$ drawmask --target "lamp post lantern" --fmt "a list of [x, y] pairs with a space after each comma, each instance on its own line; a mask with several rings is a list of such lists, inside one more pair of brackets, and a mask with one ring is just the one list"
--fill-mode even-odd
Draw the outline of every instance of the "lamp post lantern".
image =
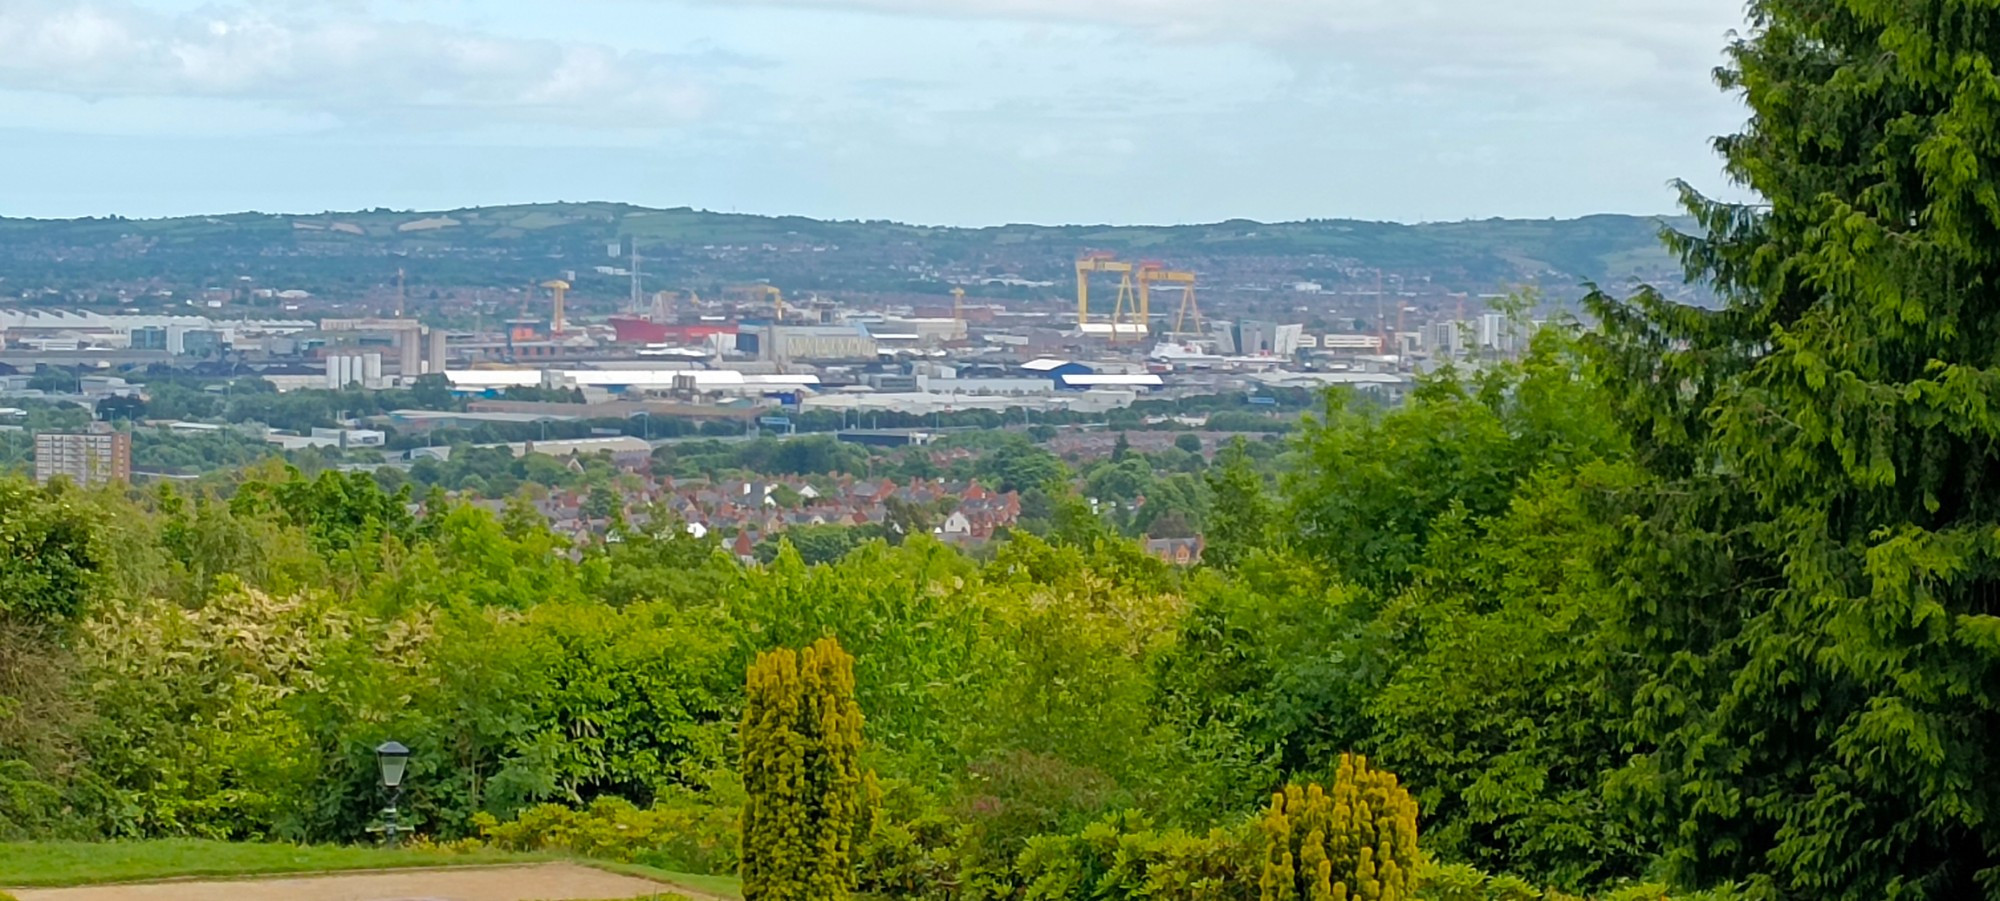
[[400, 832], [397, 804], [411, 751], [406, 746], [394, 741], [387, 741], [375, 749], [382, 787], [388, 791], [388, 803], [383, 812], [384, 821], [383, 830], [387, 844], [392, 847], [397, 845]]

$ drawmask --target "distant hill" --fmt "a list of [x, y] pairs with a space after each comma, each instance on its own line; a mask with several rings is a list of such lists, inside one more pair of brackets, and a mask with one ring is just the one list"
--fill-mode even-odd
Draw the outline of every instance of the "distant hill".
[[[252, 213], [160, 219], [0, 220], [0, 300], [47, 289], [74, 290], [91, 283], [147, 283], [180, 288], [212, 287], [244, 275], [264, 284], [336, 294], [381, 285], [400, 267], [408, 270], [413, 285], [435, 287], [516, 287], [572, 268], [582, 272], [579, 291], [612, 291], [622, 278], [590, 284], [596, 266], [625, 264], [608, 253], [608, 245], [637, 242], [652, 288], [714, 285], [765, 279], [794, 290], [934, 293], [948, 282], [995, 279], [1068, 283], [1071, 261], [1082, 252], [1108, 251], [1128, 260], [1156, 259], [1201, 272], [1205, 286], [1250, 290], [1312, 280], [1328, 286], [1372, 284], [1377, 269], [1394, 282], [1483, 294], [1525, 284], [1565, 296], [1587, 281], [1618, 289], [1643, 281], [1679, 292], [1680, 269], [1659, 243], [1660, 218], [1602, 215], [1570, 220], [1491, 220], [1410, 225], [1346, 220], [1263, 223], [1241, 220], [1187, 226], [1066, 226], [928, 227], [878, 221], [833, 221], [586, 203], [489, 207], [441, 211], [364, 211], [293, 215]], [[1692, 226], [1687, 220], [1664, 220], [1676, 229]]]

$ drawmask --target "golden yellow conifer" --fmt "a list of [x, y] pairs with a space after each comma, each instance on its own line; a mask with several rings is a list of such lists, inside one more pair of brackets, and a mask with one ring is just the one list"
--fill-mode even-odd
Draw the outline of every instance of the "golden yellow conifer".
[[1371, 769], [1365, 757], [1343, 754], [1330, 793], [1316, 785], [1290, 786], [1274, 796], [1257, 829], [1265, 845], [1263, 871], [1260, 875], [1261, 901], [1410, 901], [1414, 898], [1419, 859], [1415, 800], [1392, 773]]
[[741, 876], [745, 901], [845, 901], [853, 884], [853, 845], [863, 817], [864, 778], [859, 765], [862, 717], [854, 696], [853, 659], [829, 637], [799, 652], [782, 648], [760, 655], [748, 670], [741, 735], [742, 773], [748, 797], [743, 811]]

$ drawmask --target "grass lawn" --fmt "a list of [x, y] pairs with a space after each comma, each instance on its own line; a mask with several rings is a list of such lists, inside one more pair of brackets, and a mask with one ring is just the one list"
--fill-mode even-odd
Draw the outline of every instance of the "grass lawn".
[[[463, 852], [402, 850], [349, 846], [311, 846], [175, 839], [134, 842], [87, 843], [79, 842], [0, 843], [0, 888], [57, 887], [198, 877], [231, 878], [303, 873], [532, 862], [562, 859], [559, 855], [513, 853], [493, 851]], [[735, 877], [679, 873], [636, 865], [579, 859], [584, 864], [619, 873], [652, 879], [701, 894], [727, 899], [741, 899], [740, 881]]]
[[73, 842], [0, 843], [0, 887], [21, 888], [67, 886], [191, 877], [234, 877], [311, 872], [503, 863], [551, 859], [544, 856], [485, 851], [470, 853], [401, 850], [361, 847], [239, 843], [180, 839], [136, 842], [87, 843]]

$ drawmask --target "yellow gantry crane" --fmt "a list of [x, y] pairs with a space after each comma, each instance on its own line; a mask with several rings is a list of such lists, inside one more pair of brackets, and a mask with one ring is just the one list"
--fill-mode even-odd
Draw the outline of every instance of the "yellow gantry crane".
[[784, 303], [782, 291], [775, 286], [767, 283], [759, 283], [751, 287], [752, 291], [769, 296], [774, 303], [774, 314], [768, 334], [769, 343], [768, 358], [775, 363], [783, 364], [779, 333], [784, 314]]
[[775, 286], [765, 283], [760, 283], [753, 290], [770, 297], [774, 304], [774, 326], [783, 320], [784, 307], [783, 292]]
[[1150, 328], [1150, 294], [1153, 283], [1163, 283], [1182, 286], [1182, 298], [1171, 335], [1177, 338], [1188, 334], [1184, 329], [1191, 315], [1197, 335], [1201, 330], [1202, 320], [1196, 297], [1197, 275], [1191, 271], [1170, 270], [1161, 262], [1145, 262], [1138, 268], [1137, 277], [1141, 320]]
[[1081, 331], [1089, 322], [1089, 280], [1092, 273], [1115, 272], [1121, 275], [1118, 298], [1111, 319], [1111, 340], [1116, 341], [1120, 335], [1120, 325], [1125, 322], [1125, 310], [1130, 309], [1134, 315], [1138, 315], [1140, 304], [1133, 275], [1135, 270], [1133, 264], [1117, 261], [1114, 254], [1107, 253], [1093, 253], [1076, 261], [1078, 308], [1078, 327]]
[[552, 335], [560, 335], [566, 332], [565, 304], [566, 294], [571, 288], [570, 282], [559, 279], [555, 279], [542, 283], [541, 287], [548, 289], [552, 292], [553, 304], [550, 330]]

